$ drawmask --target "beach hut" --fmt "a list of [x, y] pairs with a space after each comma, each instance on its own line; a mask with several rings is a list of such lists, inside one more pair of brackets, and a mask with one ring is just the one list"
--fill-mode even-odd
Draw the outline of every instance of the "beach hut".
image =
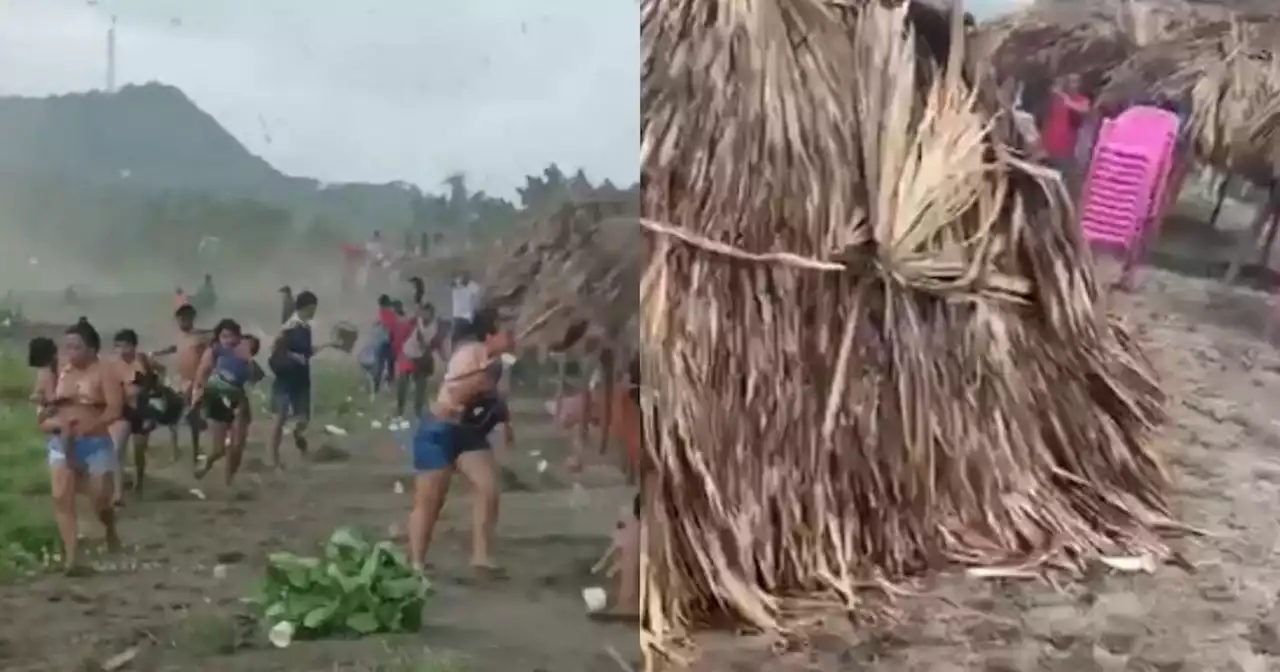
[[920, 3], [692, 0], [642, 0], [642, 202], [647, 243], [640, 300], [644, 379], [652, 382], [649, 449], [658, 467], [646, 492], [646, 647], [655, 652], [701, 625], [734, 621], [769, 633], [789, 633], [822, 609], [871, 615], [878, 607], [863, 591], [944, 567], [1078, 567], [1101, 552], [1167, 553], [1153, 526], [1167, 520], [1167, 481], [1150, 441], [1163, 419], [1164, 396], [1139, 345], [1101, 306], [1095, 274], [1057, 174], [1025, 161], [1018, 136], [978, 70], [959, 18]]

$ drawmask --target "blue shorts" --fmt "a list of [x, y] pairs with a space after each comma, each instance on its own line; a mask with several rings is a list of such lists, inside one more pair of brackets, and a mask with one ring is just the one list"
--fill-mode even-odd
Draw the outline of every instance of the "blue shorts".
[[453, 466], [460, 455], [466, 452], [490, 449], [487, 437], [479, 429], [441, 420], [427, 414], [421, 421], [412, 439], [412, 457], [414, 470], [419, 472], [440, 470]]
[[74, 470], [86, 472], [91, 475], [101, 475], [115, 472], [118, 467], [114, 444], [110, 437], [105, 436], [80, 437], [75, 440], [73, 452], [69, 459], [64, 447], [64, 442], [61, 436], [51, 436], [48, 445], [48, 463], [50, 467], [68, 466]]
[[272, 413], [288, 418], [298, 418], [302, 420], [309, 420], [311, 415], [311, 390], [307, 388], [284, 386], [273, 386], [272, 393]]

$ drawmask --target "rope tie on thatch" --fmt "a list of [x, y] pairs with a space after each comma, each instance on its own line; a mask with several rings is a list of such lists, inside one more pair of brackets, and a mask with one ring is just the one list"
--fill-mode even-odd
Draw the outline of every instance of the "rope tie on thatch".
[[760, 253], [751, 253], [731, 245], [689, 232], [684, 229], [641, 217], [641, 226], [652, 232], [678, 239], [687, 244], [703, 250], [743, 261], [767, 263], [776, 263], [796, 268], [829, 272], [838, 272], [850, 269], [844, 264], [816, 259], [786, 252]]
[[[671, 225], [640, 217], [640, 225], [649, 231], [676, 239], [698, 249], [742, 261], [762, 263], [773, 263], [797, 269], [827, 272], [855, 272], [856, 268], [845, 263], [823, 260], [787, 252], [754, 253]], [[1030, 284], [1024, 280], [1002, 273], [985, 273], [985, 288], [1007, 299], [1022, 300], [1030, 293]], [[921, 283], [917, 288], [935, 291], [948, 284], [958, 286], [973, 281], [972, 272], [966, 272], [963, 265], [939, 263], [933, 263], [932, 267], [936, 270], [950, 267], [953, 282], [938, 281], [935, 275], [934, 281]], [[898, 266], [898, 270], [905, 270], [904, 266]]]

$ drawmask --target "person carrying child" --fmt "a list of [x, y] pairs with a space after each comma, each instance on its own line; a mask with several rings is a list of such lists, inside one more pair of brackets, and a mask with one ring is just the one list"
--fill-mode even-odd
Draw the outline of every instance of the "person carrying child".
[[197, 374], [192, 398], [209, 424], [213, 448], [209, 457], [195, 475], [202, 479], [220, 458], [227, 457], [225, 484], [230, 485], [241, 464], [251, 411], [246, 392], [247, 386], [261, 377], [261, 371], [255, 367], [253, 359], [257, 353], [258, 343], [256, 338], [244, 336], [240, 325], [233, 320], [223, 319], [214, 328], [214, 341], [203, 354]]

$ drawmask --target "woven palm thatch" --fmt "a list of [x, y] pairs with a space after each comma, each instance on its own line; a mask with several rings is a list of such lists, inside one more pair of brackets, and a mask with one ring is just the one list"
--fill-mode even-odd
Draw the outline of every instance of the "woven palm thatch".
[[639, 283], [643, 241], [636, 223], [637, 204], [632, 200], [569, 202], [544, 219], [529, 226], [521, 236], [499, 242], [495, 250], [486, 251], [472, 266], [483, 271], [484, 303], [499, 309], [514, 321], [517, 339], [523, 346], [555, 351], [570, 347], [587, 335], [593, 336], [601, 345], [625, 352], [635, 352], [638, 304], [636, 287]]
[[[642, 147], [644, 224], [653, 238], [640, 290], [649, 452], [658, 468], [646, 490], [646, 613], [650, 636], [661, 642], [693, 625], [724, 616], [777, 632], [812, 605], [869, 611], [861, 588], [955, 565], [1073, 566], [1098, 552], [1167, 551], [1153, 527], [1166, 520], [1165, 475], [1149, 444], [1163, 417], [1163, 393], [1137, 344], [1100, 310], [1094, 272], [1056, 175], [1023, 162], [960, 73], [965, 41], [956, 22], [954, 32], [913, 38], [909, 9], [880, 2], [643, 0]], [[940, 75], [930, 53], [952, 60]]]

